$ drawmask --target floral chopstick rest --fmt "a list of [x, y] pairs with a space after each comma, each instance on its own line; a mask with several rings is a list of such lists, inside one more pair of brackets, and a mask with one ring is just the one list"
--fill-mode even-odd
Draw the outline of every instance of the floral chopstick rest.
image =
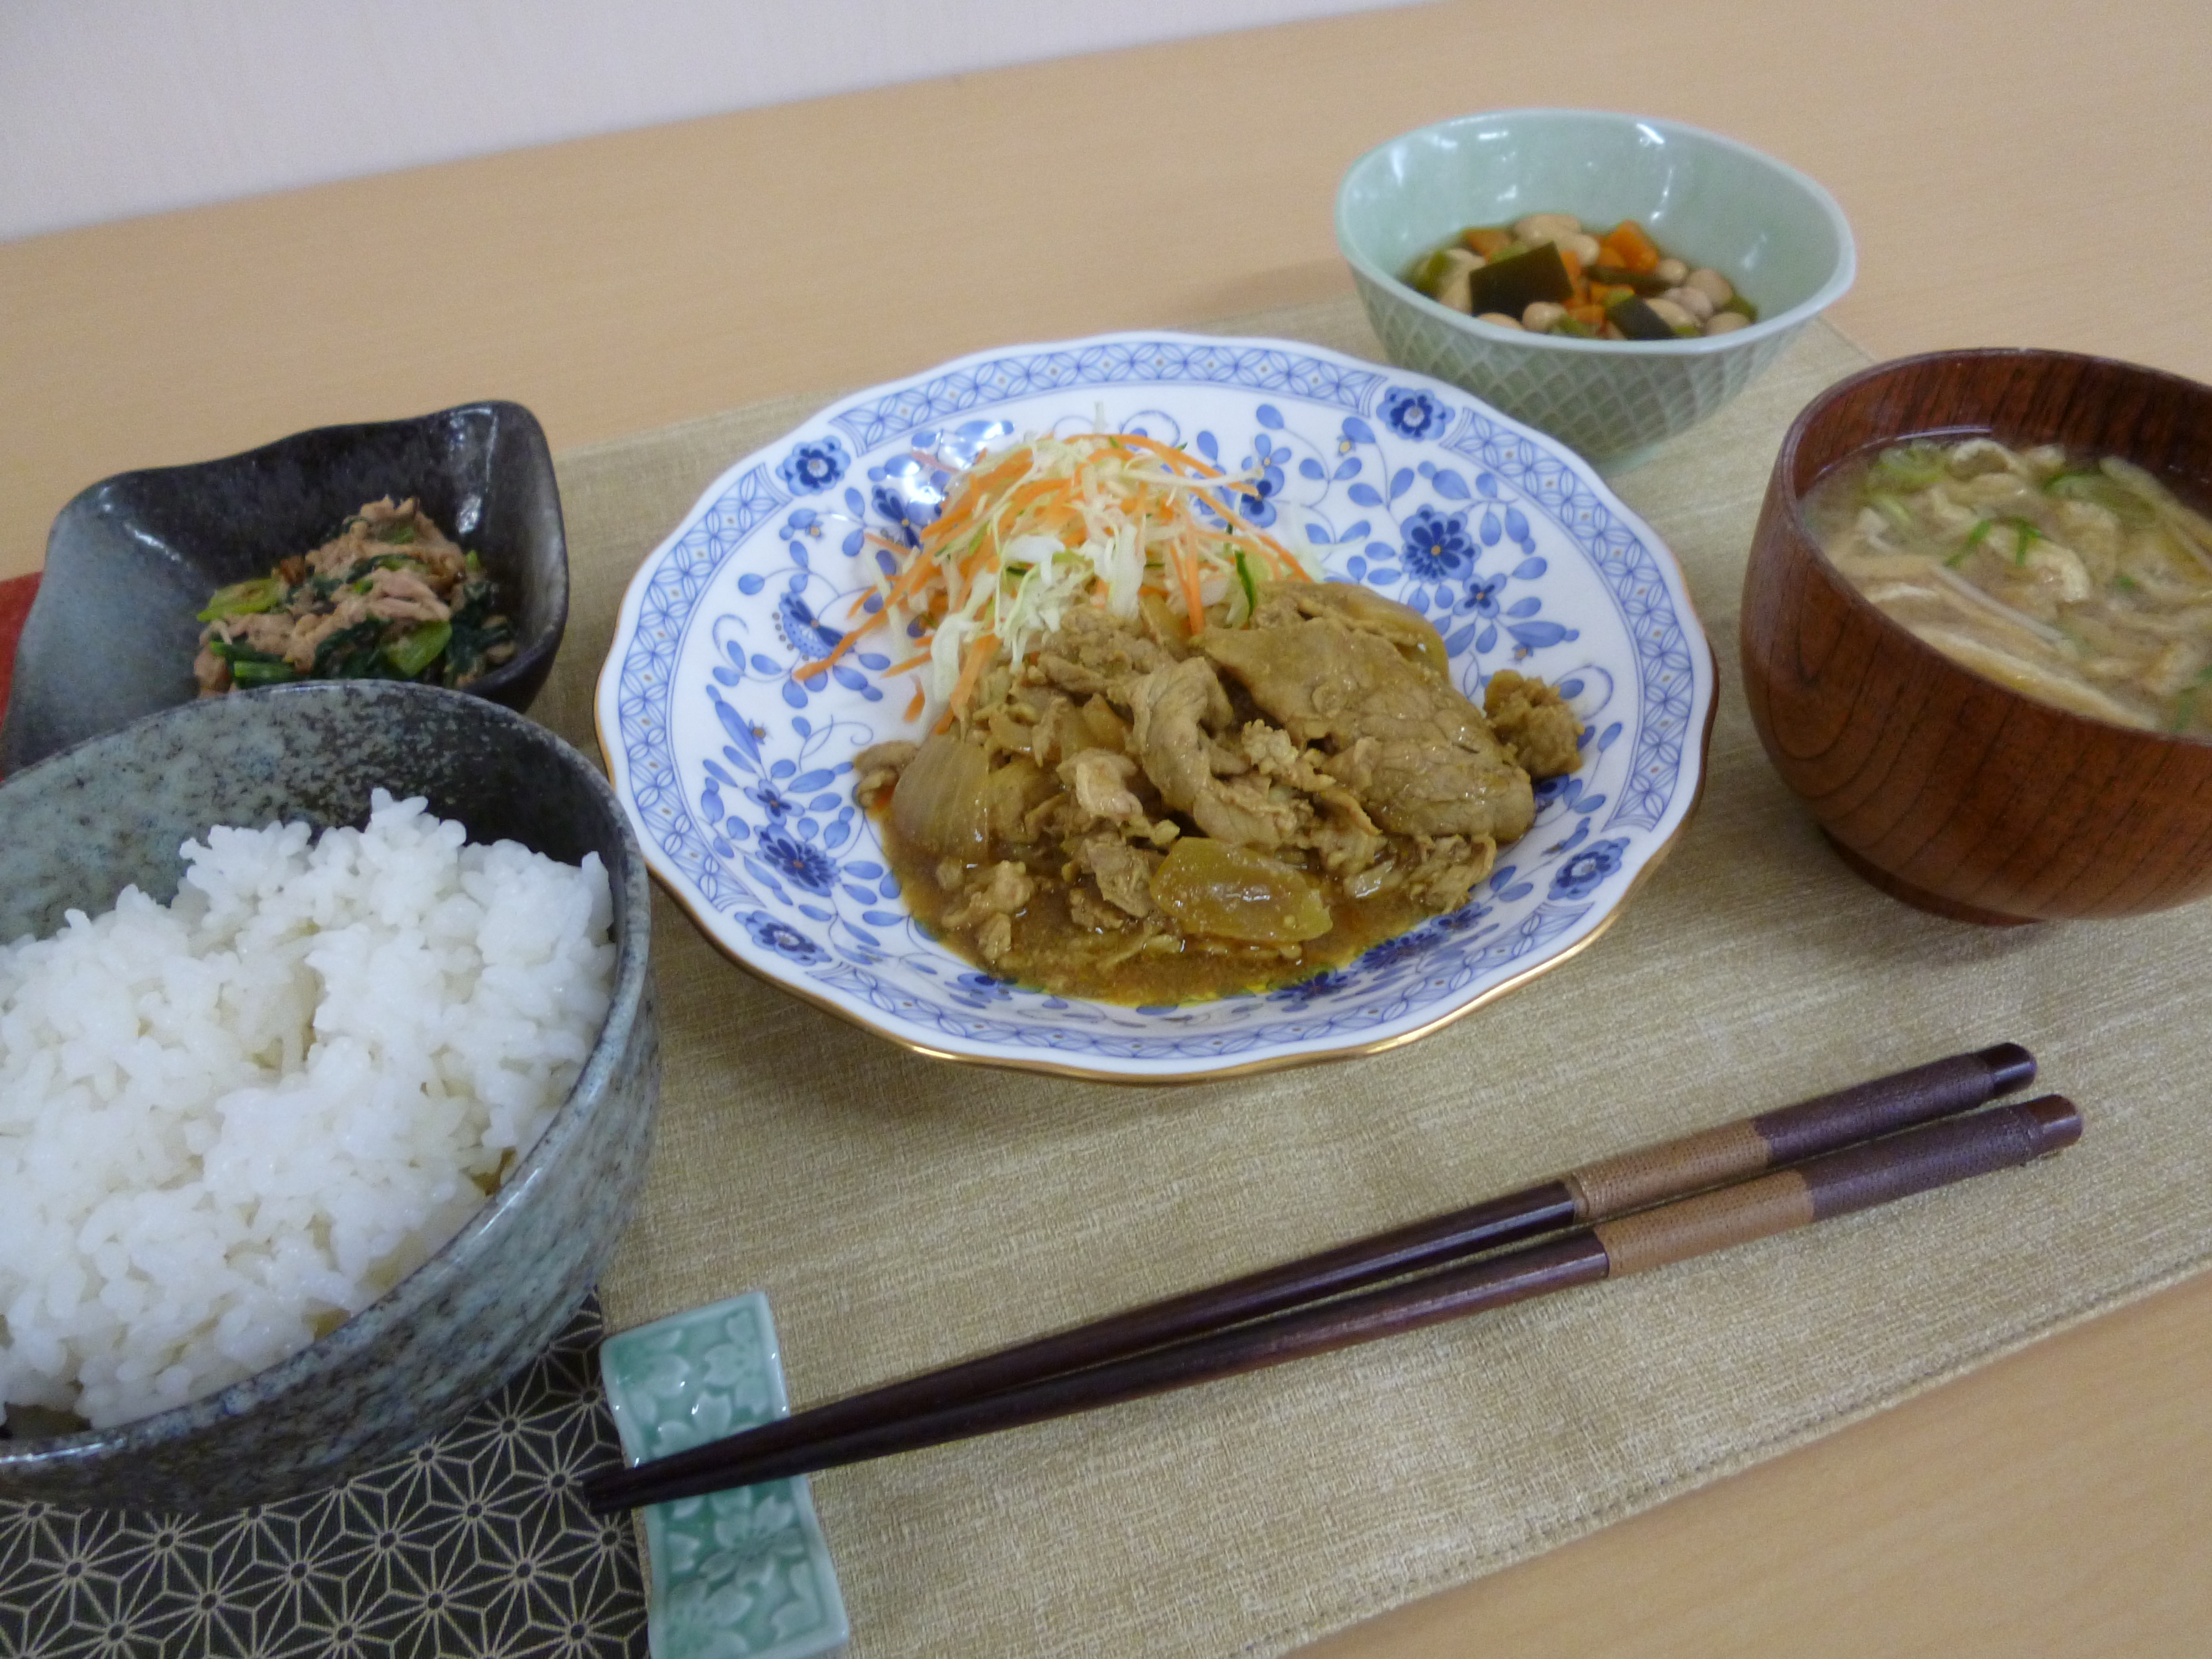
[[[805, 1476], [651, 1506], [642, 1510], [650, 1564], [648, 1625], [653, 1659], [807, 1659], [842, 1650], [850, 1626]], [[789, 1407], [767, 1297], [757, 1291], [619, 1333], [600, 1349], [600, 1371], [625, 1459], [633, 1465], [786, 1416]]]

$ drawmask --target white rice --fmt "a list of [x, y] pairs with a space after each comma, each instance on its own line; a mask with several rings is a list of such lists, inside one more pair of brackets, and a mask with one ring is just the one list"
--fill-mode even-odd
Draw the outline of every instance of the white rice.
[[131, 1420], [210, 1392], [278, 1361], [370, 1303], [452, 1237], [539, 1133], [576, 1079], [609, 1009], [615, 959], [608, 878], [596, 854], [569, 866], [511, 842], [465, 846], [465, 829], [378, 791], [367, 830], [331, 830], [312, 845], [306, 824], [215, 830], [181, 850], [188, 866], [177, 899], [164, 908], [131, 887], [97, 921], [73, 910], [55, 938], [0, 946], [0, 1421], [9, 1404], [71, 1411], [97, 1427]]

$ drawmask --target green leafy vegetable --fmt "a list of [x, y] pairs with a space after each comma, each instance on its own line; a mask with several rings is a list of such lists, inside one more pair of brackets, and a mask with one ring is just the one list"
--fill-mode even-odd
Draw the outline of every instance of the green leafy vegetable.
[[219, 588], [211, 595], [207, 606], [198, 613], [198, 620], [206, 623], [228, 617], [269, 612], [283, 605], [288, 587], [281, 578], [272, 576], [246, 580]]
[[494, 611], [495, 595], [490, 582], [478, 578], [465, 583], [457, 596], [459, 601], [453, 608], [442, 683], [451, 688], [468, 684], [496, 665], [490, 659], [502, 646], [512, 647], [515, 635], [511, 623]]
[[364, 580], [380, 568], [404, 569], [422, 568], [422, 562], [418, 557], [401, 553], [378, 555], [356, 562], [342, 579], [345, 584], [355, 586], [356, 591], [365, 591]]
[[410, 631], [384, 643], [383, 656], [399, 676], [410, 680], [422, 674], [446, 650], [453, 629], [449, 622], [431, 622], [419, 624]]
[[327, 635], [317, 646], [312, 671], [316, 678], [391, 678], [381, 648], [385, 624], [373, 618]]
[[287, 662], [255, 658], [234, 661], [231, 665], [233, 684], [240, 689], [252, 689], [263, 685], [291, 682], [299, 678], [297, 672]]

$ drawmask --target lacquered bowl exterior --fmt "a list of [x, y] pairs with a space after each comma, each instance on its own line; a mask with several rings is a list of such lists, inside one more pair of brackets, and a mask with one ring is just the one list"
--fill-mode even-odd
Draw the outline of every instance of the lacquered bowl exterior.
[[166, 902], [178, 888], [180, 844], [215, 823], [363, 823], [374, 787], [427, 797], [433, 812], [465, 823], [474, 841], [511, 838], [570, 863], [597, 851], [610, 873], [617, 957], [611, 1012], [575, 1085], [498, 1192], [443, 1248], [374, 1304], [292, 1358], [216, 1393], [130, 1424], [44, 1438], [0, 1438], [0, 1499], [45, 1499], [72, 1507], [211, 1511], [296, 1494], [362, 1472], [455, 1420], [537, 1354], [564, 1325], [603, 1269], [642, 1182], [659, 1090], [657, 1024], [648, 969], [650, 889], [642, 854], [607, 783], [581, 755], [517, 714], [465, 694], [403, 683], [310, 682], [189, 703], [85, 743], [0, 784], [0, 940], [53, 933], [69, 909], [107, 910], [126, 882]]
[[2087, 453], [2123, 456], [2152, 471], [2199, 502], [2212, 495], [2212, 389], [2167, 374], [2105, 359], [2046, 351], [1991, 350], [1935, 354], [1881, 365], [1832, 387], [1799, 415], [1778, 453], [1747, 566], [1741, 654], [1750, 712], [1772, 764], [1855, 869], [1896, 896], [1938, 913], [1990, 922], [2128, 915], [2180, 904], [2212, 892], [2212, 743], [2106, 725], [2036, 702], [1955, 665], [1867, 602], [1819, 551], [1801, 512], [1803, 496], [1820, 473], [1850, 454], [1916, 433], [1983, 431], [2014, 444], [2057, 441]]

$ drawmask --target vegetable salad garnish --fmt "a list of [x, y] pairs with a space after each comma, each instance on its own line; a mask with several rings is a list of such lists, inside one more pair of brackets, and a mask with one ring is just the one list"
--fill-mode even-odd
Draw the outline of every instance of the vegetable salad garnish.
[[1175, 607], [1194, 633], [1207, 624], [1209, 607], [1224, 606], [1223, 625], [1243, 626], [1264, 581], [1317, 580], [1320, 572], [1303, 556], [1251, 525], [1235, 503], [1258, 473], [1225, 473], [1179, 449], [1139, 434], [1094, 432], [1036, 438], [983, 457], [955, 480], [941, 513], [908, 545], [869, 532], [869, 541], [891, 553], [894, 565], [852, 608], [861, 619], [827, 655], [793, 671], [802, 682], [817, 680], [863, 638], [888, 626], [921, 647], [885, 672], [921, 672], [908, 718], [934, 708], [943, 725], [967, 708], [984, 669], [1001, 648], [1018, 663], [1077, 606], [1089, 605], [1124, 620], [1135, 617], [1148, 593]]

